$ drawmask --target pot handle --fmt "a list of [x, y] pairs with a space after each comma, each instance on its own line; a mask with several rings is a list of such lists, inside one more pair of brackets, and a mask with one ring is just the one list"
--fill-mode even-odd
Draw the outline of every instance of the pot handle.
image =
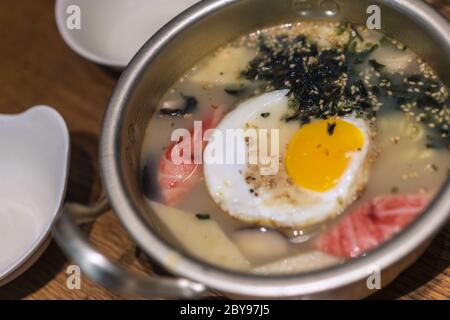
[[119, 294], [148, 297], [168, 297], [193, 298], [201, 296], [206, 290], [204, 285], [185, 279], [178, 279], [167, 277], [151, 276], [142, 276], [129, 272], [111, 261], [93, 247], [77, 225], [92, 221], [101, 214], [109, 209], [109, 204], [106, 197], [102, 196], [98, 202], [90, 206], [86, 206], [75, 203], [66, 203], [61, 210], [53, 228], [53, 235], [57, 243], [69, 257], [78, 264], [84, 273], [91, 279], [103, 286]]

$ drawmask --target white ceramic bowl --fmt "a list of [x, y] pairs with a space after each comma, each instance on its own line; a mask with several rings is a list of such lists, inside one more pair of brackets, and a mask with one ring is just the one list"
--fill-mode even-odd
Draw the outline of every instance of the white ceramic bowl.
[[[174, 17], [199, 0], [65, 0], [57, 0], [55, 7], [55, 16], [58, 28], [65, 42], [76, 52], [85, 58], [97, 63], [118, 69], [123, 69], [140, 48], [153, 34]], [[71, 20], [75, 13], [70, 6], [78, 6], [80, 14], [80, 29], [67, 28], [67, 21], [75, 22]]]
[[49, 235], [51, 227], [56, 217], [64, 197], [68, 167], [69, 148], [69, 134], [63, 118], [52, 108], [45, 106], [36, 106], [21, 114], [15, 115], [0, 115], [0, 251], [0, 286], [12, 280], [28, 268], [40, 255], [44, 250], [49, 242]]

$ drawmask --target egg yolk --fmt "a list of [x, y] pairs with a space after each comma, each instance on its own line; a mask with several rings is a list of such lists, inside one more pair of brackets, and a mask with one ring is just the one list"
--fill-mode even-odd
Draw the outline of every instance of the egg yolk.
[[364, 136], [360, 129], [354, 125], [341, 119], [316, 120], [299, 129], [289, 143], [286, 158], [286, 168], [288, 174], [296, 185], [318, 192], [324, 192], [332, 188], [336, 185], [348, 166], [351, 159], [351, 153], [360, 150], [364, 144]]

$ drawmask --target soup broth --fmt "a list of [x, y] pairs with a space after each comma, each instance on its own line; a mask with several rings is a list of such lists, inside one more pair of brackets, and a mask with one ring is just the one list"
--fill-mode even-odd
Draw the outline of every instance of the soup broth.
[[[274, 274], [304, 272], [342, 263], [348, 259], [364, 255], [398, 232], [423, 210], [447, 177], [450, 164], [448, 126], [450, 119], [448, 91], [428, 64], [403, 44], [378, 32], [346, 23], [302, 22], [255, 31], [227, 44], [205, 57], [183, 75], [166, 93], [148, 125], [142, 151], [142, 187], [150, 206], [159, 218], [161, 231], [168, 240], [193, 256], [220, 267], [261, 274]], [[196, 120], [202, 121], [203, 129], [254, 127], [279, 130], [279, 172], [269, 177], [258, 174], [259, 165], [235, 164], [174, 163], [174, 147], [187, 138], [173, 138], [174, 129], [184, 128], [193, 133], [192, 141], [195, 145], [196, 133], [192, 131]], [[200, 132], [200, 151], [208, 152], [212, 144]]]

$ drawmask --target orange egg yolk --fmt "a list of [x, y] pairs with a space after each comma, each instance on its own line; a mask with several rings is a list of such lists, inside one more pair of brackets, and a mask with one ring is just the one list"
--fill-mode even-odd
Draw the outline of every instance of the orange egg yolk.
[[361, 150], [365, 143], [363, 134], [360, 129], [353, 124], [338, 118], [335, 119], [317, 120], [305, 125], [297, 131], [288, 146], [286, 158], [286, 166], [287, 172], [295, 184], [301, 187], [318, 192], [324, 192], [333, 188], [339, 181], [348, 166], [352, 156], [352, 152]]

